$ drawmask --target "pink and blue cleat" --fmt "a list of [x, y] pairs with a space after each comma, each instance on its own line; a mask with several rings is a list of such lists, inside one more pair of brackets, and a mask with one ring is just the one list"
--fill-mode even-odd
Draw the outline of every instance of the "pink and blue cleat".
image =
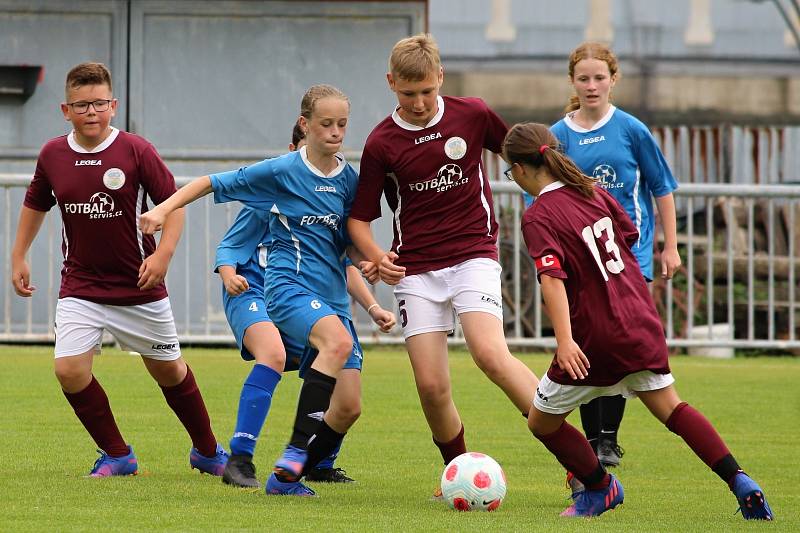
[[611, 480], [607, 488], [596, 490], [592, 490], [586, 489], [574, 495], [574, 502], [560, 514], [560, 516], [569, 517], [585, 517], [598, 516], [607, 511], [613, 509], [620, 504], [623, 503], [624, 493], [622, 485], [616, 477], [611, 473]]
[[304, 466], [307, 459], [307, 451], [298, 448], [291, 445], [287, 445], [282, 455], [275, 464], [273, 471], [281, 478], [288, 481], [299, 481], [302, 476]]
[[119, 476], [136, 475], [138, 468], [138, 462], [131, 446], [128, 446], [128, 454], [121, 457], [111, 457], [103, 451], [98, 449], [100, 456], [96, 461], [90, 473], [90, 477], [102, 477]]
[[734, 478], [731, 491], [737, 496], [742, 516], [747, 520], [774, 520], [774, 515], [759, 485], [751, 478], [744, 473], [740, 471]]
[[316, 496], [316, 492], [299, 481], [287, 482], [282, 482], [277, 478], [275, 473], [273, 472], [266, 481], [265, 491], [267, 495], [280, 495], [289, 496], [312, 497]]
[[201, 473], [205, 473], [216, 476], [222, 476], [228, 459], [228, 453], [223, 449], [221, 445], [217, 444], [215, 455], [211, 457], [202, 456], [196, 448], [192, 447], [190, 451], [190, 464], [191, 468], [199, 470]]

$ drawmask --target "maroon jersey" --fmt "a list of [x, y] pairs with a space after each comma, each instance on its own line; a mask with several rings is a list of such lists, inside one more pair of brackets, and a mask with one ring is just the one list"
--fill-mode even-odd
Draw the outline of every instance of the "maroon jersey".
[[661, 374], [669, 372], [667, 348], [661, 322], [636, 259], [629, 247], [639, 236], [629, 217], [613, 197], [600, 187], [595, 188], [594, 199], [587, 198], [574, 189], [557, 182], [545, 188], [522, 218], [522, 231], [530, 254], [535, 261], [538, 276], [545, 275], [563, 279], [569, 303], [572, 337], [590, 361], [588, 377], [583, 380], [572, 380], [567, 373], [559, 368], [555, 357], [547, 374], [556, 384], [606, 386], [616, 383], [629, 374], [645, 370]]
[[155, 238], [141, 233], [137, 224], [141, 213], [147, 211], [146, 195], [158, 204], [176, 191], [174, 179], [152, 145], [142, 138], [113, 128], [111, 136], [89, 153], [75, 142], [72, 134], [58, 137], [45, 144], [39, 155], [35, 172], [24, 201], [26, 207], [39, 211], [47, 211], [57, 203], [60, 209], [63, 223], [62, 248], [64, 258], [59, 298], [75, 297], [103, 304], [120, 305], [136, 305], [160, 300], [168, 295], [163, 283], [149, 290], [140, 290], [137, 286], [138, 272], [143, 260], [155, 250]]
[[437, 114], [426, 127], [415, 126], [402, 120], [396, 111], [376, 126], [367, 139], [362, 155], [358, 190], [349, 216], [362, 221], [371, 221], [381, 216], [380, 199], [382, 192], [394, 214], [394, 237], [391, 249], [399, 255], [398, 264], [406, 267], [406, 274], [411, 275], [452, 266], [469, 259], [484, 257], [497, 260], [497, 223], [494, 215], [491, 191], [481, 158], [484, 148], [498, 153], [507, 130], [506, 124], [478, 98], [445, 97], [439, 97]]

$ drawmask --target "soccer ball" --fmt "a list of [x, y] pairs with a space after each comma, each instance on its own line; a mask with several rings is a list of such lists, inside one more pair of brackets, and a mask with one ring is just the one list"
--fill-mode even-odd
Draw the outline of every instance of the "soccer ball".
[[474, 452], [467, 452], [455, 458], [446, 466], [441, 478], [441, 486], [443, 498], [447, 501], [451, 508], [461, 511], [494, 511], [501, 505], [506, 493], [506, 477], [500, 465], [493, 459], [486, 454]]

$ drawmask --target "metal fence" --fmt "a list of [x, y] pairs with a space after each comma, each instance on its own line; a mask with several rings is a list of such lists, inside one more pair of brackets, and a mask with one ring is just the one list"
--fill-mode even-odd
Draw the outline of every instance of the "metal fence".
[[[800, 128], [680, 128], [656, 129], [656, 136], [681, 185], [677, 192], [679, 245], [683, 266], [673, 281], [654, 280], [652, 292], [671, 347], [715, 349], [752, 348], [791, 350], [800, 353], [800, 304], [798, 300], [798, 258], [800, 247]], [[239, 207], [234, 206], [214, 207], [209, 197], [188, 207], [184, 234], [171, 265], [167, 281], [179, 334], [183, 343], [233, 343], [221, 305], [221, 288], [218, 278], [211, 271], [216, 246]], [[32, 280], [39, 290], [32, 299], [17, 298], [10, 285], [10, 254], [19, 210], [30, 175], [0, 174], [3, 197], [3, 229], [0, 235], [0, 258], [3, 281], [0, 285], [0, 342], [51, 342], [61, 262], [59, 217], [57, 208], [48, 217], [30, 253]], [[501, 230], [499, 240], [503, 277], [505, 327], [509, 345], [551, 347], [556, 345], [542, 306], [535, 270], [522, 241], [518, 223], [523, 209], [520, 191], [512, 182], [493, 181], [494, 199]], [[381, 335], [365, 313], [358, 311], [353, 316], [363, 342], [402, 343], [401, 334]], [[486, 156], [487, 175], [499, 177], [505, 165], [497, 156]], [[375, 295], [386, 308], [395, 305], [390, 288], [379, 283]], [[387, 244], [390, 236], [384, 225], [381, 241]], [[458, 330], [450, 342], [464, 342]], [[180, 184], [190, 178], [178, 178]]]
[[[800, 303], [798, 299], [798, 252], [800, 248], [799, 185], [742, 186], [732, 187], [726, 184], [682, 184], [675, 194], [685, 207], [679, 217], [679, 247], [683, 265], [672, 281], [655, 280], [652, 286], [653, 297], [662, 319], [669, 344], [673, 347], [752, 348], [797, 350], [800, 346]], [[528, 255], [517, 224], [522, 212], [518, 189], [513, 183], [494, 183], [494, 192], [502, 224], [500, 246], [504, 275], [503, 287], [507, 335], [511, 344], [553, 347], [555, 343], [541, 304], [541, 298], [533, 264]]]

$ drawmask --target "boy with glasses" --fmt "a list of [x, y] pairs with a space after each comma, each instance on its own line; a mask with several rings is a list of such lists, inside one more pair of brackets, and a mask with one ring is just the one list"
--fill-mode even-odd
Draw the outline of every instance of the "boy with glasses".
[[89, 475], [96, 477], [137, 474], [138, 466], [136, 455], [119, 431], [105, 391], [92, 374], [93, 357], [100, 352], [103, 329], [108, 330], [124, 348], [139, 353], [149, 373], [161, 387], [163, 395], [191, 437], [190, 466], [203, 472], [221, 476], [228, 457], [214, 436], [204, 402], [190, 368], [182, 358], [164, 278], [181, 233], [184, 217], [182, 210], [171, 214], [159, 243], [138, 231], [137, 220], [148, 209], [146, 195], [157, 204], [176, 192], [175, 180], [150, 142], [110, 126], [118, 104], [113, 97], [111, 75], [102, 63], [82, 63], [71, 69], [66, 78], [66, 102], [61, 104], [62, 113], [74, 128], [71, 133], [51, 140], [42, 148], [20, 214], [12, 256], [12, 283], [18, 296], [31, 297], [36, 288], [30, 284], [30, 269], [25, 257], [48, 211], [58, 203], [63, 223], [63, 268], [55, 321], [55, 373], [68, 403], [99, 448], [100, 455]]

